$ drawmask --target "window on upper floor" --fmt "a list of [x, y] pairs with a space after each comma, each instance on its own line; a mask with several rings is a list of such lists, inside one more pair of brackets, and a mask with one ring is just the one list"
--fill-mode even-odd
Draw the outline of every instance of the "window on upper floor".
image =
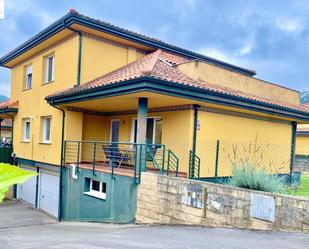
[[25, 68], [25, 77], [24, 88], [25, 90], [33, 88], [32, 87], [32, 65], [30, 64], [29, 66], [28, 64]]
[[50, 56], [46, 56], [44, 60], [45, 66], [45, 76], [44, 83], [48, 83], [54, 81], [54, 72], [55, 56], [53, 55], [48, 55]]
[[42, 142], [45, 143], [51, 143], [51, 122], [52, 118], [49, 116], [45, 117], [42, 117]]
[[23, 119], [23, 136], [22, 140], [25, 142], [29, 142], [30, 140], [30, 119], [26, 118], [27, 119]]

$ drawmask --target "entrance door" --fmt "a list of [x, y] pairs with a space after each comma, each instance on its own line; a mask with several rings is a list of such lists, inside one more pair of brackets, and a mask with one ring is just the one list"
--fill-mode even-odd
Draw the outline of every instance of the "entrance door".
[[120, 124], [119, 120], [112, 120], [111, 123], [111, 142], [119, 142], [119, 124]]

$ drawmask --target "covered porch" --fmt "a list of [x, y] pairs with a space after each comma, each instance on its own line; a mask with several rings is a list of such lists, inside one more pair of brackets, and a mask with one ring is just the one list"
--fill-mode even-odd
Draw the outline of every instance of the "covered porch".
[[140, 171], [150, 171], [173, 176], [188, 177], [189, 154], [192, 144], [192, 137], [193, 107], [187, 100], [169, 96], [143, 92], [138, 94], [133, 94], [73, 103], [61, 106], [65, 111], [65, 139], [63, 164], [75, 168], [76, 172], [81, 168], [92, 170], [94, 175], [97, 171], [133, 177], [135, 182], [139, 181]]

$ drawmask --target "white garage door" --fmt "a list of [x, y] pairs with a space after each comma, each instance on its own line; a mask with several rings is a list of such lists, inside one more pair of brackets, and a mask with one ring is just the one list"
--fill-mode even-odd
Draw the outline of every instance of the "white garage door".
[[[38, 177], [34, 176], [30, 178], [25, 182], [21, 184], [18, 184], [17, 191], [17, 197], [22, 200], [27, 202], [32, 205], [35, 206], [36, 196], [36, 182], [37, 178]], [[25, 167], [20, 167], [26, 170], [36, 172], [36, 169]]]
[[58, 217], [58, 213], [59, 193], [59, 176], [55, 174], [44, 171], [40, 171], [40, 179], [39, 200], [39, 208], [56, 217]]

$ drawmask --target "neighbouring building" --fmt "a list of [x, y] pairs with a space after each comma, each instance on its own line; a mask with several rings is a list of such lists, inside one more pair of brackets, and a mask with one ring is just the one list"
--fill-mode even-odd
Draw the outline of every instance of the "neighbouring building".
[[256, 78], [254, 71], [214, 59], [113, 25], [81, 14], [72, 9], [70, 12], [0, 59], [0, 64], [11, 69], [11, 93], [10, 100], [0, 105], [0, 116], [10, 115], [14, 117], [13, 145], [19, 167], [38, 172], [38, 177], [17, 186], [17, 197], [61, 220], [77, 220], [119, 222], [128, 222], [134, 220], [136, 208], [136, 194], [141, 172], [148, 171], [188, 178], [207, 179], [231, 176], [232, 165], [241, 163], [245, 160], [252, 165], [264, 164], [271, 173], [289, 175], [293, 166], [295, 150], [296, 125], [309, 123], [309, 110], [299, 102], [300, 92]]
[[[305, 171], [309, 171], [309, 125], [304, 124], [306, 125], [298, 125], [297, 129], [296, 148], [296, 167], [300, 170]], [[308, 107], [309, 110], [309, 103], [305, 103], [304, 105]]]
[[9, 141], [11, 140], [12, 136], [12, 119], [6, 118], [0, 120], [0, 137], [2, 142], [2, 138], [4, 138], [4, 137]]

